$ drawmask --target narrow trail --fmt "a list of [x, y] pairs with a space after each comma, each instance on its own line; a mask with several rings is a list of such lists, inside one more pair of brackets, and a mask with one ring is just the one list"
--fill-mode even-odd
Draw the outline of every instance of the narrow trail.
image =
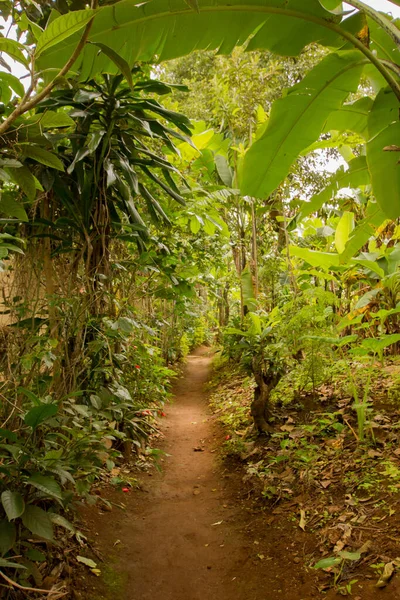
[[214, 452], [217, 441], [212, 418], [209, 413], [204, 386], [209, 376], [211, 359], [204, 347], [189, 357], [182, 377], [175, 387], [175, 399], [168, 408], [164, 428], [165, 440], [163, 448], [168, 455], [164, 459], [162, 472], [143, 477], [141, 491], [125, 495], [123, 499], [128, 506], [125, 512], [115, 509], [110, 513], [96, 513], [95, 517], [85, 519], [97, 534], [96, 546], [115, 575], [118, 585], [108, 573], [108, 588], [101, 589], [102, 581], [95, 581], [96, 594], [89, 596], [95, 600], [114, 598], [120, 600], [221, 600], [311, 600], [314, 595], [299, 575], [292, 579], [292, 556], [283, 557], [286, 548], [276, 549], [281, 542], [281, 531], [269, 531], [266, 524], [237, 501], [237, 485], [234, 492], [229, 473], [225, 473]]

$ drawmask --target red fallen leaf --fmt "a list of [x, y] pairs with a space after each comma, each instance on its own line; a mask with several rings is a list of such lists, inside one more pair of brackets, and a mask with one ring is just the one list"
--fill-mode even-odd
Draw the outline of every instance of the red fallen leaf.
[[141, 367], [139, 365], [135, 365], [135, 368], [139, 370], [140, 370]]
[[129, 493], [130, 492], [130, 488], [125, 487], [123, 489], [122, 487], [122, 491], [125, 493]]
[[231, 436], [230, 435], [226, 435], [225, 439], [228, 440], [232, 439], [231, 438]]
[[161, 416], [164, 417], [166, 417], [167, 416], [165, 412], [161, 412]]

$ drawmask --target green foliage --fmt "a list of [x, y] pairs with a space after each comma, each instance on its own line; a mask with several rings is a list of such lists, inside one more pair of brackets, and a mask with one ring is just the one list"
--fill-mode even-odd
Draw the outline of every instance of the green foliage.
[[340, 108], [349, 94], [357, 90], [362, 68], [357, 51], [347, 53], [329, 55], [305, 77], [303, 81], [290, 89], [287, 95], [274, 104], [268, 124], [263, 135], [256, 140], [246, 155], [244, 166], [244, 173], [241, 189], [244, 194], [260, 197], [268, 197], [279, 185], [287, 175], [291, 166], [300, 153], [319, 137], [326, 120], [330, 113]]
[[[232, 371], [242, 389], [235, 397], [228, 385], [213, 402], [227, 430], [226, 453], [251, 453], [246, 437], [255, 376], [258, 388], [281, 381], [273, 392], [276, 405], [318, 398], [319, 390], [339, 369], [343, 388], [352, 398], [353, 433], [361, 442], [372, 429], [371, 393], [377, 357], [382, 367], [399, 346], [400, 259], [399, 232], [398, 106], [399, 90], [395, 23], [370, 8], [350, 16], [329, 12], [320, 1], [272, 0], [241, 3], [178, 1], [172, 8], [163, 0], [140, 5], [124, 0], [95, 8], [64, 1], [58, 14], [51, 3], [1, 3], [2, 17], [12, 19], [22, 42], [0, 37], [1, 65], [8, 71], [8, 58], [32, 69], [28, 93], [12, 73], [1, 73], [0, 250], [4, 280], [0, 357], [2, 386], [0, 543], [1, 566], [25, 585], [32, 574], [22, 573], [26, 560], [38, 560], [31, 537], [58, 543], [61, 531], [78, 535], [68, 519], [76, 497], [92, 502], [90, 487], [133, 450], [133, 456], [158, 457], [159, 451], [148, 448], [175, 372], [168, 367], [201, 344], [212, 344], [219, 334], [224, 355], [247, 373]], [[321, 439], [346, 435], [340, 412], [323, 410], [291, 437], [282, 428], [270, 437], [277, 450], [271, 464], [253, 462], [247, 468], [262, 479], [265, 499], [289, 493], [274, 482], [274, 466], [289, 460], [292, 468], [312, 477]], [[398, 468], [388, 460], [383, 477], [398, 482]], [[183, 56], [194, 50], [207, 49], [169, 65], [146, 64]], [[342, 553], [332, 565], [341, 568], [351, 554]], [[328, 177], [327, 161], [332, 159], [339, 168]], [[369, 364], [366, 381], [356, 366]], [[375, 474], [359, 485], [373, 486]]]

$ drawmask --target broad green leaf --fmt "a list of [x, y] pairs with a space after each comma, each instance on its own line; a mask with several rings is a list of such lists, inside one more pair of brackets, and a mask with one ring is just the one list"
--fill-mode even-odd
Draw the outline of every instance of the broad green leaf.
[[[65, 40], [84, 27], [93, 18], [97, 11], [90, 9], [73, 11], [60, 16], [55, 20], [51, 22], [49, 26], [45, 29], [38, 39], [35, 54], [36, 60], [44, 52], [48, 51], [52, 47]], [[72, 56], [73, 49], [70, 54]]]
[[370, 177], [365, 156], [360, 156], [350, 161], [347, 171], [343, 166], [339, 168], [332, 178], [328, 186], [312, 198], [310, 202], [304, 202], [296, 219], [297, 222], [317, 211], [325, 204], [329, 203], [335, 196], [340, 189], [347, 187], [355, 188], [360, 186], [369, 184]]
[[14, 199], [14, 194], [10, 193], [3, 193], [0, 199], [0, 213], [9, 217], [14, 217], [24, 222], [28, 222], [28, 217], [26, 212], [23, 206], [18, 202]]
[[373, 99], [367, 96], [352, 103], [345, 104], [338, 110], [331, 113], [327, 120], [323, 131], [328, 132], [333, 130], [340, 131], [351, 131], [357, 133], [365, 138], [368, 136], [367, 127], [368, 117], [373, 104]]
[[5, 439], [13, 442], [17, 442], [18, 438], [16, 434], [13, 432], [9, 430], [2, 428], [0, 428], [0, 439], [4, 438]]
[[24, 254], [23, 250], [17, 246], [15, 246], [15, 245], [2, 242], [1, 243], [0, 247], [3, 249], [6, 249], [11, 251], [16, 252], [20, 254]]
[[41, 27], [29, 19], [26, 12], [23, 12], [18, 22], [18, 28], [22, 31], [31, 31], [36, 41], [39, 38], [43, 31]]
[[248, 315], [248, 319], [251, 321], [251, 325], [249, 328], [249, 333], [252, 335], [260, 335], [262, 331], [262, 325], [260, 317], [257, 313], [250, 312]]
[[29, 426], [33, 429], [36, 429], [38, 426], [49, 418], [55, 415], [58, 411], [58, 406], [55, 404], [42, 404], [39, 406], [34, 407], [27, 412], [24, 418], [25, 424]]
[[10, 56], [11, 58], [27, 67], [29, 62], [22, 52], [24, 50], [24, 46], [18, 42], [4, 37], [0, 37], [0, 52], [3, 52]]
[[350, 235], [354, 229], [354, 213], [347, 211], [345, 211], [342, 215], [337, 226], [335, 234], [335, 244], [337, 252], [340, 254], [344, 252], [346, 245], [349, 239]]
[[374, 289], [367, 292], [358, 300], [358, 301], [355, 306], [355, 309], [358, 310], [365, 307], [366, 306], [368, 306], [371, 302], [381, 291], [380, 289]]
[[6, 84], [8, 86], [20, 97], [24, 96], [25, 91], [23, 86], [20, 80], [16, 77], [10, 73], [0, 72], [0, 85]]
[[320, 149], [335, 148], [347, 162], [349, 162], [356, 157], [355, 156], [352, 149], [364, 144], [365, 140], [361, 135], [357, 134], [350, 135], [350, 132], [346, 131], [342, 132], [338, 131], [331, 131], [329, 137], [325, 139], [320, 138], [310, 146], [300, 153], [300, 156], [305, 156]]
[[314, 276], [324, 280], [331, 281], [338, 283], [340, 283], [339, 282], [338, 278], [329, 273], [322, 272], [317, 270], [318, 269], [308, 269], [310, 270], [302, 271], [298, 271], [297, 274], [299, 276], [308, 276], [306, 277]]
[[390, 88], [386, 88], [381, 90], [375, 99], [368, 120], [368, 135], [370, 140], [372, 139], [394, 122], [398, 121], [399, 102]]
[[[282, 55], [296, 55], [311, 42], [340, 47], [344, 44], [341, 36], [329, 29], [330, 22], [340, 23], [341, 17], [335, 17], [315, 0], [232, 0], [199, 0], [199, 14], [194, 13], [184, 0], [176, 0], [172, 6], [167, 0], [152, 0], [152, 2], [136, 4], [129, 0], [124, 0], [105, 7], [96, 15], [88, 41], [105, 43], [127, 61], [130, 67], [140, 61], [150, 62], [157, 58], [160, 62], [188, 54], [194, 50], [207, 49], [218, 49], [220, 53], [229, 54], [236, 45], [244, 44], [253, 33], [249, 49], [266, 49]], [[99, 55], [95, 46], [88, 44], [75, 67], [81, 69], [81, 81], [86, 80], [101, 72], [115, 72], [115, 64], [104, 54]], [[62, 45], [57, 45], [41, 55], [38, 64], [40, 69], [60, 67], [65, 64], [78, 43], [79, 35], [73, 35]]]
[[338, 557], [330, 557], [321, 560], [314, 565], [315, 570], [316, 569], [324, 569], [332, 567], [340, 563], [342, 559]]
[[347, 560], [356, 561], [360, 560], [361, 556], [360, 552], [355, 552], [343, 551], [338, 552], [339, 556]]
[[400, 50], [396, 43], [390, 34], [388, 30], [393, 34], [398, 37], [400, 36], [400, 32], [395, 23], [391, 20], [389, 16], [382, 13], [378, 13], [378, 18], [382, 19], [386, 22], [382, 24], [378, 23], [368, 15], [368, 24], [371, 40], [371, 49], [380, 59], [390, 61], [396, 64], [400, 64]]
[[302, 337], [302, 339], [313, 340], [321, 343], [325, 343], [331, 345], [336, 346], [339, 348], [357, 341], [358, 337], [355, 333], [354, 335], [349, 335], [335, 338], [331, 337], [320, 336], [312, 335], [306, 335]]
[[386, 258], [388, 266], [388, 271], [389, 275], [394, 275], [399, 270], [400, 266], [400, 248], [396, 248], [398, 249], [392, 251]]
[[215, 157], [215, 163], [217, 170], [219, 176], [222, 181], [227, 187], [232, 188], [233, 186], [233, 174], [232, 170], [229, 165], [227, 158], [223, 156], [217, 154]]
[[380, 352], [386, 348], [400, 341], [400, 334], [387, 334], [389, 335], [384, 335], [379, 338], [367, 338], [362, 341], [362, 347], [363, 347], [372, 352]]
[[18, 168], [7, 168], [6, 170], [9, 174], [13, 180], [22, 190], [30, 201], [34, 200], [36, 196], [36, 183], [35, 178], [27, 166], [23, 166]]
[[243, 331], [237, 328], [232, 327], [228, 327], [224, 329], [224, 333], [225, 333], [228, 335], [240, 335], [245, 337], [250, 335], [248, 331]]
[[199, 231], [202, 225], [202, 223], [197, 215], [193, 215], [195, 216], [192, 216], [189, 223], [191, 232], [196, 235]]
[[62, 527], [72, 533], [76, 533], [76, 528], [66, 519], [60, 515], [56, 513], [50, 513], [49, 515], [50, 519], [54, 525]]
[[252, 275], [248, 267], [246, 267], [241, 274], [241, 285], [244, 305], [247, 306], [249, 311], [255, 311], [257, 302], [254, 296], [254, 290], [253, 286]]
[[338, 54], [330, 54], [320, 63], [298, 84], [289, 90], [287, 95], [274, 103], [265, 133], [259, 140], [255, 141], [245, 156], [242, 181], [240, 186], [243, 194], [258, 197], [268, 197], [279, 185], [289, 172], [291, 166], [301, 152], [319, 138], [328, 117], [333, 111], [338, 110], [351, 92], [356, 92], [362, 71], [359, 52], [351, 51]]
[[51, 477], [44, 476], [40, 474], [33, 474], [27, 481], [27, 485], [31, 485], [39, 490], [48, 496], [60, 499], [62, 498], [61, 489], [59, 485], [55, 479]]
[[10, 521], [19, 517], [22, 515], [25, 509], [25, 504], [23, 498], [19, 492], [13, 492], [9, 490], [5, 490], [1, 495], [1, 499], [3, 507], [9, 520]]
[[27, 567], [23, 565], [6, 559], [0, 558], [0, 568], [5, 567], [5, 568], [9, 568], [26, 569]]
[[33, 119], [43, 128], [57, 128], [74, 126], [75, 122], [69, 115], [64, 112], [58, 111], [60, 112], [49, 111], [45, 111], [47, 112], [36, 114]]
[[398, 118], [399, 104], [392, 91], [385, 89], [379, 93], [374, 103], [368, 122], [369, 135], [370, 139], [367, 145], [367, 161], [375, 197], [382, 210], [388, 218], [395, 219], [400, 216], [400, 170], [399, 163], [400, 155], [399, 150], [393, 152], [393, 148], [398, 148], [400, 137], [400, 122]]
[[[200, 152], [200, 154], [197, 159], [191, 165], [194, 170], [198, 169], [199, 170], [204, 170], [205, 167], [210, 175], [212, 175], [216, 168], [214, 156], [211, 150], [205, 149]], [[192, 150], [188, 143], [186, 147]]]
[[375, 273], [380, 277], [378, 278], [383, 278], [385, 274], [384, 270], [377, 263], [366, 259], [362, 259], [356, 258], [351, 260], [352, 265], [353, 264], [359, 264], [369, 270]]
[[98, 47], [117, 67], [119, 71], [123, 74], [131, 89], [133, 90], [133, 85], [131, 69], [128, 63], [117, 53], [111, 48], [104, 44], [99, 42], [95, 42], [94, 45]]
[[0, 523], [0, 554], [3, 556], [13, 547], [16, 541], [16, 529], [14, 524], [9, 522], [7, 519], [3, 519]]
[[34, 534], [38, 536], [49, 540], [53, 540], [53, 526], [49, 516], [44, 510], [39, 507], [32, 505], [27, 505], [25, 511], [22, 516], [22, 520], [25, 527]]
[[368, 205], [365, 218], [358, 222], [356, 228], [352, 232], [346, 244], [345, 248], [342, 252], [340, 258], [342, 265], [355, 255], [369, 240], [375, 233], [376, 229], [386, 220], [386, 216], [375, 202], [370, 202]]
[[61, 160], [54, 154], [38, 146], [28, 144], [24, 144], [20, 146], [23, 155], [32, 159], [42, 164], [55, 169], [63, 171], [64, 170], [64, 166]]
[[324, 269], [328, 269], [339, 266], [340, 262], [340, 258], [338, 254], [329, 253], [311, 250], [307, 248], [298, 247], [294, 246], [290, 246], [290, 255], [300, 258], [309, 264], [314, 267], [323, 267]]
[[43, 553], [36, 549], [32, 548], [26, 552], [26, 555], [28, 559], [36, 562], [44, 562], [46, 559], [46, 555]]

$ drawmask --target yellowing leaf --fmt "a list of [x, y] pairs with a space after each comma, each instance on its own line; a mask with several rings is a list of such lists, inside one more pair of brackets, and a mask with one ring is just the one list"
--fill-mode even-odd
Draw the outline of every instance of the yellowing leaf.
[[345, 211], [340, 219], [336, 229], [335, 236], [335, 245], [338, 252], [340, 253], [344, 252], [347, 243], [354, 228], [354, 214], [351, 212]]

